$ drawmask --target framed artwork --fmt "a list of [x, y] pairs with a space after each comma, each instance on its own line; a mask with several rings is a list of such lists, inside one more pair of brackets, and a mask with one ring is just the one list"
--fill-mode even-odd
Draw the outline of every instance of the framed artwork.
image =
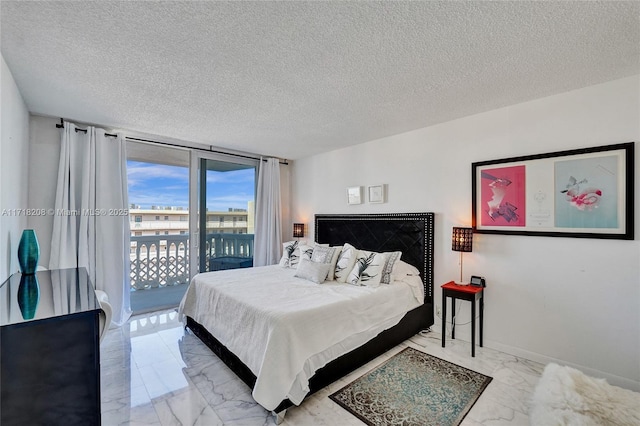
[[347, 201], [349, 205], [354, 205], [361, 204], [362, 202], [362, 188], [361, 186], [357, 186], [355, 187], [351, 187], [347, 188]]
[[620, 144], [479, 162], [472, 163], [472, 227], [476, 233], [622, 239], [630, 240], [634, 238], [634, 142]]
[[374, 185], [368, 187], [368, 191], [369, 203], [385, 203], [385, 185]]

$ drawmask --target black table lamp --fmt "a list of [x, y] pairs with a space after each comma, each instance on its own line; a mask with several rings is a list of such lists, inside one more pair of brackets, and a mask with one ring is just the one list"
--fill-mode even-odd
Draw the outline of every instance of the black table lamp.
[[294, 223], [293, 226], [293, 237], [296, 238], [300, 238], [304, 237], [304, 224], [302, 223]]
[[463, 282], [463, 263], [462, 252], [472, 252], [472, 248], [473, 232], [472, 228], [453, 227], [452, 238], [452, 250], [460, 252], [460, 281], [455, 283], [463, 285], [469, 284], [467, 282]]

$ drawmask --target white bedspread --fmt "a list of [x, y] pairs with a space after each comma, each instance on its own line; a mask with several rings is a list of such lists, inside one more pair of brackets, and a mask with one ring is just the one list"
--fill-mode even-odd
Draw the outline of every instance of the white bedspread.
[[180, 305], [180, 314], [193, 318], [243, 361], [257, 377], [253, 393], [254, 399], [267, 409], [272, 410], [286, 397], [296, 404], [300, 403], [308, 391], [308, 380], [318, 368], [365, 342], [383, 330], [397, 324], [406, 312], [422, 304], [422, 291], [419, 277], [407, 277], [407, 282], [399, 282], [374, 288], [356, 286], [332, 281], [319, 284], [294, 277], [295, 270], [274, 265], [269, 266], [199, 274], [194, 277]]

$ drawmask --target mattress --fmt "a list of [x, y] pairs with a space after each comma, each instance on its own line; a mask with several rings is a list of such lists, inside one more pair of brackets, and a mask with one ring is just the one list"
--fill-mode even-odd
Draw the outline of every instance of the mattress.
[[274, 265], [244, 269], [212, 272], [199, 274], [194, 277], [181, 303], [179, 311], [182, 317], [188, 316], [203, 326], [245, 364], [257, 378], [252, 397], [266, 409], [274, 410], [281, 401], [288, 398], [295, 404], [299, 404], [309, 390], [308, 381], [315, 371], [334, 359], [363, 344], [384, 330], [396, 325], [408, 311], [422, 304], [423, 297], [422, 282], [418, 276], [407, 276], [390, 284], [373, 288], [340, 283], [333, 281], [317, 284], [294, 276], [296, 270]]

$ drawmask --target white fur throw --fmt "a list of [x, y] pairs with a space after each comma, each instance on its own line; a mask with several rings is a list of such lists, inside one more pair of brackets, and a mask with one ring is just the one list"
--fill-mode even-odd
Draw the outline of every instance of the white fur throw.
[[635, 392], [608, 384], [604, 379], [592, 378], [577, 370], [569, 367], [564, 367], [551, 363], [546, 366], [542, 376], [536, 388], [531, 402], [530, 423], [534, 426], [552, 426], [556, 425], [569, 426], [587, 426], [606, 425], [635, 426], [640, 425], [640, 393]]

